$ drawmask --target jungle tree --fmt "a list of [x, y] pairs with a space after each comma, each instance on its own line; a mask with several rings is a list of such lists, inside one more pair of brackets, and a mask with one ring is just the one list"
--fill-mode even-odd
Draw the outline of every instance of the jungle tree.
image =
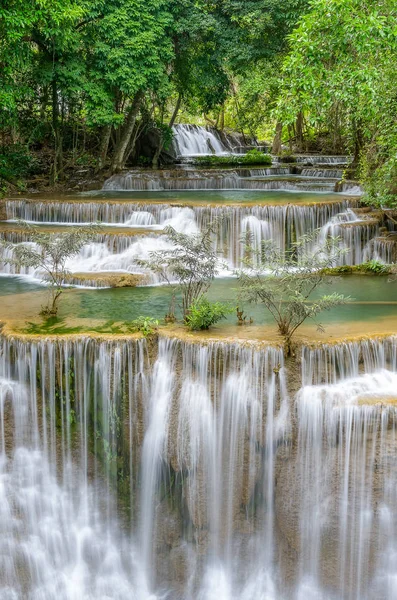
[[312, 320], [321, 331], [322, 327], [317, 318], [320, 313], [345, 303], [349, 299], [336, 292], [312, 298], [318, 287], [325, 282], [327, 269], [336, 266], [345, 251], [341, 248], [339, 238], [328, 237], [323, 244], [318, 244], [318, 231], [309, 235], [301, 236], [285, 253], [271, 241], [264, 241], [259, 251], [253, 249], [249, 235], [244, 241], [246, 258], [244, 266], [237, 271], [240, 288], [240, 301], [263, 304], [276, 322], [280, 334], [284, 338], [287, 351], [290, 350], [292, 336], [305, 321]]

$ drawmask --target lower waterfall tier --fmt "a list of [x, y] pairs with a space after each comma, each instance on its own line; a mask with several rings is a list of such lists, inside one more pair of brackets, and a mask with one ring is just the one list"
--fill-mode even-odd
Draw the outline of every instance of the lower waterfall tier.
[[0, 596], [6, 600], [25, 598], [52, 600], [158, 599], [209, 600], [394, 599], [397, 574], [397, 461], [397, 339], [393, 337], [303, 349], [297, 358], [285, 357], [281, 348], [262, 344], [192, 343], [161, 337], [155, 340], [74, 338], [38, 339], [1, 337], [0, 344]]

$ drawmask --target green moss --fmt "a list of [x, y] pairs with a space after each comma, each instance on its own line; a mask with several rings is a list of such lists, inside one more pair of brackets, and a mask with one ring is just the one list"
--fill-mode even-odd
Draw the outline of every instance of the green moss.
[[200, 157], [196, 158], [195, 162], [200, 165], [205, 166], [229, 166], [252, 165], [272, 165], [272, 157], [254, 148], [245, 154], [239, 155], [228, 155], [224, 156], [212, 155]]
[[[64, 319], [56, 317], [51, 317], [39, 323], [31, 322], [27, 322], [27, 326], [21, 330], [21, 334], [31, 334], [40, 335], [51, 334], [62, 335], [86, 333], [122, 334], [135, 332], [139, 330], [135, 327], [134, 322], [128, 322], [126, 321], [118, 323], [112, 320], [106, 321], [103, 325], [87, 326], [66, 326]], [[151, 322], [155, 320], [147, 318]]]
[[325, 269], [322, 272], [323, 274], [331, 276], [348, 275], [356, 274], [357, 275], [386, 275], [391, 273], [391, 268], [389, 265], [385, 265], [376, 261], [370, 261], [358, 265], [350, 266], [346, 265]]

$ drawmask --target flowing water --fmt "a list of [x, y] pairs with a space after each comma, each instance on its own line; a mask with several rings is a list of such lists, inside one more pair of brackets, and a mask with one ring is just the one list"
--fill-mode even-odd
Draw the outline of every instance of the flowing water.
[[[386, 277], [368, 278], [339, 278], [337, 292], [353, 296], [353, 302], [326, 315], [325, 320], [333, 335], [387, 330], [387, 337], [332, 343], [303, 342], [294, 356], [285, 356], [280, 344], [262, 341], [271, 321], [260, 307], [251, 309], [255, 324], [240, 329], [239, 341], [221, 341], [221, 328], [182, 340], [168, 333], [147, 339], [117, 334], [36, 335], [35, 323], [25, 323], [25, 331], [35, 331], [34, 336], [0, 333], [0, 599], [11, 600], [397, 600], [397, 338], [390, 334], [396, 322], [396, 283]], [[13, 199], [1, 204], [0, 238], [12, 245], [31, 243], [18, 219], [30, 221], [41, 230], [61, 233], [70, 227], [98, 222], [96, 237], [67, 265], [73, 276], [84, 273], [92, 286], [104, 285], [94, 276], [106, 273], [143, 273], [137, 262], [155, 250], [171, 248], [163, 230], [168, 226], [191, 235], [217, 221], [221, 223], [212, 245], [228, 268], [209, 290], [209, 299], [237, 302], [232, 270], [241, 266], [245, 251], [240, 239], [249, 232], [256, 250], [271, 239], [285, 252], [298, 237], [316, 231], [312, 252], [327, 238], [338, 236], [345, 251], [340, 265], [354, 265], [373, 258], [387, 262], [396, 260], [392, 224], [387, 231], [380, 216], [359, 208], [359, 189], [354, 182], [338, 183], [351, 157], [298, 155], [290, 165], [277, 160], [267, 168], [200, 169], [187, 165], [160, 171], [136, 170], [110, 178], [102, 190], [74, 197]], [[169, 306], [168, 289], [150, 286], [133, 289], [69, 290], [62, 299], [60, 331], [64, 314], [89, 327], [98, 322], [119, 323], [147, 314], [161, 319]], [[12, 247], [2, 248], [0, 259], [2, 319], [28, 320], [44, 298], [41, 273], [32, 269], [22, 271], [12, 263]], [[173, 150], [183, 161], [194, 155], [244, 152], [243, 140], [195, 126], [176, 125]], [[232, 314], [224, 327], [227, 334], [236, 318]], [[314, 330], [308, 326], [303, 339], [313, 339]]]
[[[174, 150], [177, 156], [183, 157], [212, 154], [222, 155], [231, 151], [230, 141], [226, 138], [223, 140], [220, 139], [220, 135], [214, 130], [200, 126], [185, 124], [173, 125], [173, 135], [174, 133], [173, 144]], [[235, 145], [238, 145], [235, 140]]]
[[90, 339], [32, 341], [1, 338], [0, 376], [0, 549], [0, 597], [7, 599], [186, 599], [219, 600], [355, 599], [396, 599], [396, 421], [397, 346], [395, 338], [302, 349], [301, 375], [279, 348], [213, 342], [203, 345], [162, 338], [154, 349], [142, 341], [102, 341]]
[[[136, 264], [138, 259], [147, 258], [150, 252], [169, 248], [169, 243], [161, 231], [168, 226], [185, 233], [195, 234], [215, 221], [219, 223], [218, 232], [213, 238], [214, 248], [231, 272], [241, 266], [244, 255], [244, 245], [241, 241], [248, 232], [251, 236], [255, 249], [260, 250], [263, 241], [271, 240], [285, 252], [294, 240], [315, 230], [319, 230], [318, 240], [314, 242], [313, 250], [329, 236], [339, 236], [345, 252], [340, 260], [340, 264], [355, 265], [373, 257], [389, 258], [387, 253], [380, 254], [372, 241], [379, 233], [379, 221], [361, 219], [353, 212], [358, 200], [340, 199], [322, 200], [316, 194], [317, 203], [269, 203], [247, 204], [202, 202], [206, 195], [202, 192], [201, 202], [177, 203], [156, 201], [106, 200], [85, 199], [81, 202], [74, 201], [37, 201], [15, 200], [6, 202], [7, 217], [10, 222], [21, 219], [47, 227], [52, 225], [56, 228], [68, 225], [80, 225], [97, 222], [105, 229], [83, 248], [79, 256], [69, 261], [68, 267], [72, 273], [81, 272], [89, 273], [112, 272], [142, 273], [142, 269]], [[0, 264], [1, 273], [21, 273], [20, 269], [11, 262], [5, 262], [12, 254], [12, 249], [2, 250], [3, 260]], [[9, 228], [4, 230], [2, 237], [13, 243], [24, 243], [23, 235], [16, 224], [14, 231], [9, 222]], [[40, 273], [30, 269], [27, 273], [35, 277], [40, 277]], [[157, 283], [156, 277], [149, 275], [148, 282]]]

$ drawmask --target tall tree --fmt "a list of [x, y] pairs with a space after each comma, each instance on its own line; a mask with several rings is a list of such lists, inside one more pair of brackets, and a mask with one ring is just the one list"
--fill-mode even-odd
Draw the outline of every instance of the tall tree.
[[397, 13], [394, 0], [382, 0], [378, 2], [364, 3], [359, 0], [313, 0], [309, 13], [302, 18], [298, 27], [290, 36], [291, 50], [285, 61], [283, 72], [284, 82], [280, 93], [279, 106], [279, 115], [286, 122], [292, 123], [302, 111], [311, 125], [343, 140], [346, 149], [352, 152], [357, 167], [370, 149], [376, 155], [381, 147], [383, 154], [390, 155], [396, 153], [390, 150], [395, 144], [394, 122], [397, 113], [395, 95], [397, 56]]

